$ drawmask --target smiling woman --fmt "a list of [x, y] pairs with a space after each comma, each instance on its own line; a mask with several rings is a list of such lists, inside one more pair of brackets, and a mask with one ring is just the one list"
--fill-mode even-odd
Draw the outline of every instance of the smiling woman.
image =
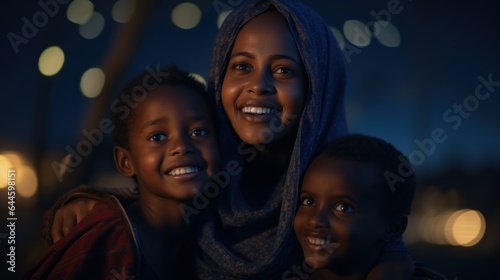
[[249, 144], [267, 143], [272, 142], [277, 143], [284, 139], [293, 140], [290, 136], [296, 133], [298, 124], [304, 105], [307, 78], [301, 58], [285, 20], [278, 12], [268, 12], [257, 17], [242, 28], [236, 40], [232, 49], [222, 88], [222, 100], [226, 114], [236, 132], [243, 141]]

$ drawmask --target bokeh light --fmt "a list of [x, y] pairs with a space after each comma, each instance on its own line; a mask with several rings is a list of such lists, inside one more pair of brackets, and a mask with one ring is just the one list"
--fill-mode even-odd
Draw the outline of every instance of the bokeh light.
[[344, 34], [348, 41], [354, 45], [358, 47], [364, 47], [368, 46], [371, 42], [371, 33], [363, 22], [356, 20], [348, 20], [344, 22], [343, 29]]
[[134, 0], [119, 0], [113, 5], [112, 12], [112, 18], [117, 22], [121, 23], [125, 23], [129, 21], [134, 11], [136, 5], [136, 1]]
[[374, 30], [373, 31], [374, 35], [379, 42], [383, 45], [389, 47], [397, 47], [400, 45], [401, 41], [401, 36], [399, 31], [396, 26], [389, 22], [385, 21], [378, 21], [373, 26]]
[[334, 35], [341, 49], [344, 49], [345, 43], [345, 39], [341, 31], [337, 29], [334, 27], [330, 26], [330, 29]]
[[206, 89], [207, 86], [207, 82], [205, 78], [199, 74], [195, 73], [190, 73], [190, 76], [194, 77], [194, 78], [205, 86]]
[[105, 21], [104, 17], [99, 13], [98, 12], [94, 12], [91, 17], [85, 24], [81, 24], [79, 27], [79, 32], [82, 37], [88, 39], [93, 39], [99, 36], [101, 33], [104, 27]]
[[465, 209], [456, 212], [452, 214], [449, 218], [446, 223], [446, 237], [449, 243], [456, 246], [461, 246], [468, 247], [476, 245], [482, 238], [484, 234], [486, 227], [486, 223], [484, 218], [481, 212], [475, 210]]
[[8, 179], [6, 174], [8, 174], [8, 170], [14, 170], [15, 178], [15, 192], [20, 196], [26, 198], [30, 198], [35, 195], [38, 189], [38, 179], [34, 168], [26, 164], [22, 156], [15, 152], [6, 152], [0, 155], [0, 172], [5, 175], [0, 177], [0, 189], [7, 187], [8, 183]]
[[185, 2], [176, 6], [172, 11], [171, 18], [174, 24], [178, 27], [182, 29], [191, 29], [197, 26], [201, 19], [202, 11], [194, 4], [189, 2]]
[[61, 69], [64, 63], [65, 58], [64, 53], [60, 47], [56, 46], [51, 46], [44, 50], [41, 54], [39, 58], [38, 65], [39, 70], [43, 75], [48, 76], [52, 76], [58, 73]]
[[91, 98], [98, 96], [101, 92], [105, 82], [105, 75], [103, 71], [99, 68], [91, 68], [86, 71], [82, 76], [80, 83], [80, 88], [84, 96]]
[[486, 228], [486, 222], [480, 211], [468, 209], [450, 211], [450, 210], [438, 212], [434, 211], [430, 211], [421, 217], [418, 228], [418, 234], [422, 239], [431, 244], [470, 247], [475, 245], [483, 238]]
[[[2, 155], [0, 155], [0, 174], [8, 174], [8, 170], [13, 167], [9, 159], [6, 157]], [[0, 176], [0, 189], [5, 188], [7, 187], [8, 183], [8, 179], [6, 175], [2, 175], [4, 176]]]
[[38, 189], [38, 179], [34, 170], [31, 166], [23, 165], [16, 169], [17, 176], [16, 183], [16, 191], [20, 196], [25, 198], [29, 198], [33, 197], [36, 193]]
[[94, 10], [94, 6], [93, 3], [87, 0], [73, 0], [69, 5], [67, 9], [67, 19], [76, 24], [84, 24], [88, 22], [92, 16]]
[[219, 29], [227, 17], [232, 11], [233, 10], [228, 10], [223, 12], [222, 12], [218, 15], [217, 20], [217, 25]]

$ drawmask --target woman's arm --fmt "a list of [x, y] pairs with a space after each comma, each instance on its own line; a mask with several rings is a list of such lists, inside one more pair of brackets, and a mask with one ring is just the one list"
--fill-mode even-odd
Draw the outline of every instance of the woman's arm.
[[119, 198], [122, 204], [128, 204], [128, 202], [135, 200], [136, 196], [132, 191], [123, 189], [95, 188], [87, 186], [81, 186], [64, 195], [57, 201], [50, 211], [48, 218], [45, 223], [45, 228], [44, 233], [46, 241], [50, 244], [55, 243], [61, 239], [69, 233], [73, 227], [86, 217], [91, 211], [100, 198], [107, 197], [114, 195]]

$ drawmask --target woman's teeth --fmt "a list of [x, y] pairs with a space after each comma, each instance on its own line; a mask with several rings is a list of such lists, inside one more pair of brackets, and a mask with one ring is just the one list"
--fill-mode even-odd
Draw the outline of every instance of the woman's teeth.
[[191, 173], [195, 173], [200, 171], [200, 168], [196, 167], [179, 167], [181, 168], [176, 168], [170, 171], [168, 174], [173, 176], [177, 176]]
[[243, 109], [240, 110], [245, 113], [258, 114], [269, 114], [273, 112], [273, 110], [272, 108], [260, 107], [252, 107], [249, 106], [241, 108]]

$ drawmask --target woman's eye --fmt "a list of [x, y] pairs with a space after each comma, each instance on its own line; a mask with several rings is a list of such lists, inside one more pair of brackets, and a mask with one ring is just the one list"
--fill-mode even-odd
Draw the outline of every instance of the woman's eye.
[[194, 130], [191, 134], [193, 136], [203, 136], [208, 134], [208, 131], [207, 131], [203, 129], [198, 129]]
[[315, 204], [314, 200], [312, 198], [308, 197], [305, 197], [301, 199], [301, 204], [307, 206], [314, 206]]
[[250, 71], [251, 69], [251, 67], [245, 64], [238, 63], [233, 66], [234, 69], [238, 71]]
[[277, 69], [274, 72], [277, 74], [285, 74], [290, 75], [294, 73], [294, 71], [290, 68], [285, 67], [281, 67]]
[[157, 142], [166, 140], [167, 138], [165, 134], [161, 133], [158, 133], [153, 135], [148, 139], [151, 141]]
[[350, 205], [346, 203], [339, 203], [335, 206], [335, 210], [338, 211], [345, 213], [352, 213], [354, 212], [354, 208]]

